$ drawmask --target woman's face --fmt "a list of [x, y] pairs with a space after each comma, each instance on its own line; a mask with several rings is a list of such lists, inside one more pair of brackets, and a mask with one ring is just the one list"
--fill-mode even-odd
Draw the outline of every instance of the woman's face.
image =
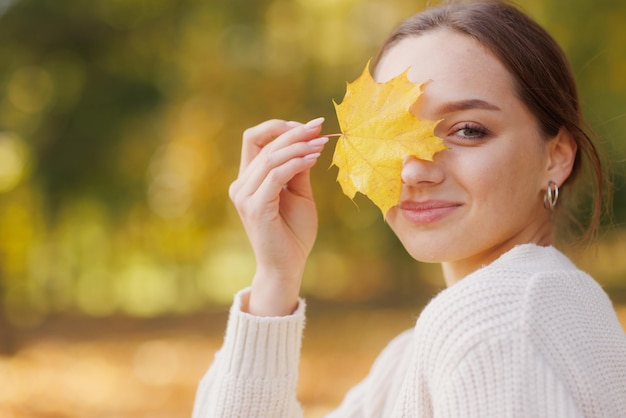
[[405, 159], [402, 171], [401, 203], [388, 212], [387, 221], [410, 254], [417, 260], [443, 263], [446, 281], [450, 284], [493, 260], [517, 244], [527, 243], [550, 244], [552, 231], [550, 213], [543, 207], [542, 198], [550, 176], [550, 142], [542, 136], [535, 118], [515, 94], [512, 78], [508, 71], [494, 55], [472, 38], [452, 31], [441, 29], [402, 40], [386, 52], [376, 70], [376, 81], [386, 81], [409, 68], [409, 79], [414, 82], [428, 81], [416, 111], [419, 117], [431, 120], [442, 120], [434, 131], [450, 148], [435, 155], [433, 163], [411, 157]]

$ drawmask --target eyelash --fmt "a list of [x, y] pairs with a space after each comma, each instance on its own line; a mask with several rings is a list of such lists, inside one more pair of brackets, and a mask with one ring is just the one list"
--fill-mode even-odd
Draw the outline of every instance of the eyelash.
[[[479, 140], [485, 138], [489, 133], [485, 128], [479, 125], [471, 123], [465, 123], [461, 128], [454, 131], [454, 135], [463, 139], [470, 140]], [[473, 131], [476, 133], [473, 135], [458, 135], [458, 133], [465, 130]]]

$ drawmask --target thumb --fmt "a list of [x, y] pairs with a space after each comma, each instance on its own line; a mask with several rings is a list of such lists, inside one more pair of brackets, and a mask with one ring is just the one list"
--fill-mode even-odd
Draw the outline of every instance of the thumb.
[[311, 169], [307, 167], [307, 169], [295, 175], [286, 185], [287, 190], [292, 193], [299, 196], [308, 198], [312, 199], [312, 189], [310, 179], [310, 175]]

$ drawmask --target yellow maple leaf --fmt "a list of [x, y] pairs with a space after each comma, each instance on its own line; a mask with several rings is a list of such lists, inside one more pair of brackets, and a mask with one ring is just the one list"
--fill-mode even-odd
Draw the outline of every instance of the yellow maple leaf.
[[333, 157], [332, 164], [337, 166], [339, 170], [337, 179], [344, 193], [352, 199], [357, 191], [365, 195], [379, 207], [385, 217], [389, 209], [399, 203], [402, 183], [401, 174], [403, 159], [407, 156], [414, 156], [421, 159], [431, 161], [435, 153], [447, 148], [441, 139], [435, 136], [434, 131], [438, 121], [421, 120], [411, 113], [410, 109], [421, 95], [423, 84], [412, 83], [407, 77], [408, 69], [400, 75], [384, 83], [377, 83], [369, 73], [369, 61], [362, 74], [352, 83], [348, 83], [346, 93], [341, 104], [334, 103], [342, 135], [338, 140]]

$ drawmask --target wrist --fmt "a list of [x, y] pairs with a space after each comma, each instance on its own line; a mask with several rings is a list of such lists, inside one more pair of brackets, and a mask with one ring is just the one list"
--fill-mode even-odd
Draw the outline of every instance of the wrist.
[[298, 305], [301, 279], [291, 280], [271, 280], [264, 276], [256, 274], [251, 285], [247, 307], [242, 307], [244, 310], [253, 315], [260, 316], [284, 316], [291, 315], [296, 309]]

